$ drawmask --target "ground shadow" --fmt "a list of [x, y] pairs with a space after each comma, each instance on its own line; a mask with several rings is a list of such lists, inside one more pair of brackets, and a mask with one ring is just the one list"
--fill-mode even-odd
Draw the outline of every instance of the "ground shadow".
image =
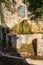
[[6, 50], [6, 36], [8, 32], [9, 34], [9, 28], [7, 27], [2, 26], [1, 28], [2, 30], [1, 34], [2, 32], [2, 51]]
[[[27, 63], [26, 60], [26, 59], [19, 59], [20, 57], [19, 51], [18, 53], [16, 46], [17, 40], [18, 39], [17, 35], [9, 33], [9, 28], [7, 27], [3, 27], [1, 28], [2, 30], [1, 34], [2, 32], [2, 46], [1, 44], [2, 50], [1, 48], [2, 53], [7, 54], [9, 54], [10, 56], [14, 56], [19, 58], [12, 58], [6, 57], [4, 56], [0, 57], [0, 65], [31, 65]], [[25, 60], [25, 62], [23, 61]], [[1, 52], [0, 51], [0, 53], [1, 53]], [[7, 56], [8, 56], [9, 55], [7, 55]]]

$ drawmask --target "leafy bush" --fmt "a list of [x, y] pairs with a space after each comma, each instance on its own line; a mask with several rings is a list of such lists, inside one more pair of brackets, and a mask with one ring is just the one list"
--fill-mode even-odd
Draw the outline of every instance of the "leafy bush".
[[29, 33], [29, 25], [27, 21], [25, 20], [23, 20], [20, 24], [20, 29], [19, 27], [20, 33], [25, 34]]
[[18, 34], [26, 34], [31, 33], [30, 27], [28, 22], [25, 20], [24, 20], [18, 25], [13, 26], [12, 30], [13, 28], [13, 32], [17, 33]]
[[11, 32], [15, 33], [19, 33], [19, 25], [16, 25], [12, 27], [12, 31]]
[[29, 5], [27, 5], [29, 9], [30, 6], [30, 10], [32, 11], [32, 14], [33, 12], [36, 16], [37, 17], [43, 16], [43, 0], [24, 0], [25, 4], [29, 3]]

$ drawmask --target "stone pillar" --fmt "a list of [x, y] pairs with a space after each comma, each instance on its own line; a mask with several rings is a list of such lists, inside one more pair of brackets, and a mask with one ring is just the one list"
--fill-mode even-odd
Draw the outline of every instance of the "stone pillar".
[[11, 38], [12, 47], [15, 48], [16, 48], [17, 39], [16, 35], [12, 35]]
[[17, 35], [18, 39], [17, 40], [17, 44], [16, 45], [18, 50], [20, 48], [22, 44], [21, 39], [22, 41], [21, 36], [22, 35]]
[[37, 56], [43, 56], [43, 39], [38, 39], [37, 50]]
[[9, 33], [6, 38], [7, 45], [8, 45], [13, 48], [16, 48], [17, 38], [17, 36], [13, 34], [11, 34]]

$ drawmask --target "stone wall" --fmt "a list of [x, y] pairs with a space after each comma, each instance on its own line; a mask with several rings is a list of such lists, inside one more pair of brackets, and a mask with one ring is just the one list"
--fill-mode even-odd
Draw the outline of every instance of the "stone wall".
[[[27, 45], [32, 44], [34, 51], [34, 53], [35, 51], [38, 56], [43, 56], [43, 37], [42, 39], [43, 34], [30, 34], [24, 35], [20, 34], [16, 35], [14, 34], [10, 34], [7, 36], [11, 36], [11, 40], [10, 40], [13, 48], [16, 47], [14, 48], [20, 49], [23, 44], [29, 44]], [[10, 43], [9, 40], [8, 42]], [[10, 39], [10, 38], [9, 37], [9, 39]]]
[[[17, 45], [16, 45], [19, 50], [20, 48], [23, 44], [35, 44], [35, 49], [38, 57], [39, 56], [43, 56], [43, 39], [42, 38], [43, 34], [30, 34], [26, 35], [17, 35], [18, 39], [17, 40]], [[37, 42], [36, 40], [37, 38]], [[37, 47], [36, 48], [36, 46], [37, 46]]]
[[39, 56], [43, 56], [43, 39], [39, 39], [37, 45], [37, 55]]
[[[27, 13], [27, 7], [21, 0], [17, 2], [16, 1], [16, 6], [15, 3], [9, 5], [11, 6], [9, 8], [5, 6], [5, 3], [2, 3], [2, 8], [3, 10], [2, 11], [4, 16], [5, 24], [10, 28], [14, 27], [12, 26], [18, 24], [23, 20], [28, 18]], [[25, 16], [23, 17], [19, 16], [18, 10], [18, 6], [19, 8], [21, 6], [25, 7]], [[11, 2], [13, 1], [11, 0], [10, 0]], [[14, 5], [14, 6], [13, 7], [13, 5]]]
[[37, 39], [39, 40], [39, 38], [40, 40], [42, 35], [40, 34], [29, 34], [27, 35], [17, 35], [18, 39], [17, 40], [17, 48], [20, 48], [22, 44], [31, 44], [32, 42], [32, 40]]

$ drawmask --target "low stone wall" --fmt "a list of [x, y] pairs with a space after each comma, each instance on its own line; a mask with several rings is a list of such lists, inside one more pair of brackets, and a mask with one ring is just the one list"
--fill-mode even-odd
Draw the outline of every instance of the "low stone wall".
[[19, 50], [23, 44], [33, 44], [33, 48], [35, 44], [35, 51], [38, 57], [39, 56], [43, 56], [43, 37], [42, 39], [43, 34], [29, 34], [27, 35], [17, 35], [18, 39], [17, 40], [17, 45], [16, 45]]
[[32, 40], [37, 39], [39, 40], [40, 38], [41, 40], [42, 34], [29, 34], [27, 35], [17, 35], [18, 39], [17, 40], [17, 48], [20, 48], [22, 44], [31, 44], [32, 42]]
[[32, 44], [34, 52], [37, 52], [35, 53], [39, 56], [43, 56], [43, 34], [26, 34], [28, 35], [24, 34], [26, 35], [18, 34], [19, 35], [12, 34], [10, 34], [6, 37], [8, 38], [7, 41], [8, 45], [10, 43], [13, 48], [16, 47], [14, 48], [20, 49], [21, 47], [22, 46], [26, 44], [28, 44], [26, 45]]

